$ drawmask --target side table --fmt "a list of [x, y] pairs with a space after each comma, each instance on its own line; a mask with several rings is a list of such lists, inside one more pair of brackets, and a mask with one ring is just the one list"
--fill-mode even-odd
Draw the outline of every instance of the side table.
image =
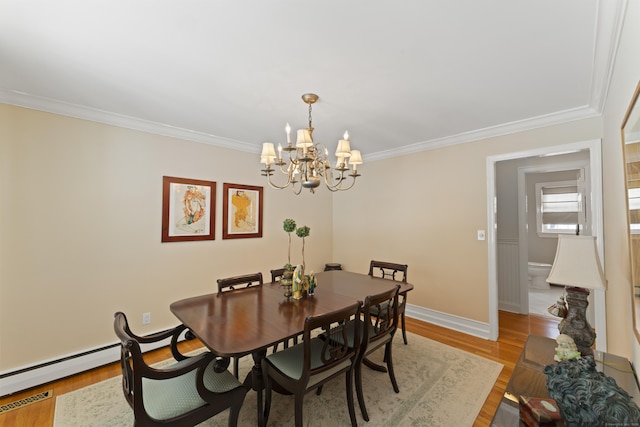
[[[506, 388], [501, 402], [493, 418], [492, 427], [512, 427], [519, 426], [519, 408], [518, 397], [522, 395], [530, 397], [550, 398], [546, 386], [546, 375], [542, 372], [545, 366], [555, 363], [554, 359], [556, 344], [554, 339], [530, 334], [525, 344]], [[626, 358], [595, 350], [594, 355], [597, 370], [614, 379], [618, 385], [630, 394], [636, 403], [640, 405], [640, 391], [635, 373], [631, 364]]]

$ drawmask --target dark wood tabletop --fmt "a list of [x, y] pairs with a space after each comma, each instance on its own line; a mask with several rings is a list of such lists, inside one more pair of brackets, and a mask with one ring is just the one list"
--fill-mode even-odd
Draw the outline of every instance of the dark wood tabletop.
[[382, 292], [400, 284], [400, 292], [405, 293], [413, 289], [413, 285], [374, 277], [363, 274], [335, 270], [315, 274], [318, 284], [314, 296], [308, 296], [298, 300], [284, 298], [284, 290], [275, 283], [228, 292], [203, 295], [185, 299], [172, 303], [169, 310], [184, 324], [212, 351], [221, 356], [237, 356], [265, 349], [288, 338], [295, 336], [303, 331], [306, 317], [322, 314], [340, 309], [357, 301], [363, 301], [366, 296]]

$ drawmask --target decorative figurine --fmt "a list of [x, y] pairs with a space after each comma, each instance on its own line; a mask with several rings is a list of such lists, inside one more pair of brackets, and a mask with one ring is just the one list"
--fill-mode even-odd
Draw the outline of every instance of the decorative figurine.
[[297, 300], [302, 298], [302, 293], [304, 285], [304, 273], [302, 265], [298, 265], [295, 269], [293, 275], [293, 283], [292, 287], [293, 293], [293, 297]]
[[308, 295], [310, 296], [314, 295], [315, 289], [317, 287], [317, 283], [316, 278], [313, 271], [311, 271], [308, 277]]
[[556, 339], [558, 346], [555, 350], [556, 350], [556, 354], [553, 359], [557, 362], [575, 358], [580, 358], [581, 354], [580, 354], [574, 341], [569, 335], [564, 334], [560, 334]]

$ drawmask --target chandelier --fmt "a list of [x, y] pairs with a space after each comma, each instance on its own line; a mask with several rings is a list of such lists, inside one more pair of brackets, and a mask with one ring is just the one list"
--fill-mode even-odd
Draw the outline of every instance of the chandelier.
[[[363, 164], [360, 150], [351, 150], [348, 132], [344, 133], [343, 139], [339, 140], [335, 155], [337, 159], [334, 169], [329, 160], [328, 151], [325, 145], [321, 143], [314, 143], [312, 136], [312, 105], [320, 98], [315, 94], [309, 93], [302, 95], [302, 99], [308, 106], [308, 128], [297, 130], [297, 139], [294, 146], [291, 141], [291, 128], [287, 122], [286, 126], [287, 144], [284, 148], [279, 143], [277, 157], [275, 151], [274, 144], [270, 142], [263, 143], [260, 163], [266, 165], [261, 174], [267, 178], [268, 183], [272, 188], [283, 189], [290, 186], [296, 195], [300, 194], [302, 188], [307, 188], [313, 193], [323, 180], [327, 188], [332, 192], [348, 190], [355, 184], [356, 178], [361, 175], [357, 172], [357, 165]], [[272, 177], [276, 171], [275, 166], [287, 177], [282, 186], [273, 182]], [[349, 165], [353, 166], [350, 174], [346, 172], [350, 171]], [[284, 150], [286, 159], [282, 159]]]

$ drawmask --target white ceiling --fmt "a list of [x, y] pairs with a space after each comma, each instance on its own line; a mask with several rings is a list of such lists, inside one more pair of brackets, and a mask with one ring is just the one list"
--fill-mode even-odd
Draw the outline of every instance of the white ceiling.
[[626, 1], [622, 0], [444, 0], [348, 0], [305, 1], [301, 0], [0, 0], [0, 102], [171, 135], [257, 153], [262, 141], [284, 142], [286, 121], [295, 129], [306, 127], [308, 111], [300, 96], [309, 91], [321, 96], [313, 108], [314, 138], [332, 148], [346, 128], [351, 135], [351, 147], [363, 151], [364, 161], [595, 115], [602, 111]]

